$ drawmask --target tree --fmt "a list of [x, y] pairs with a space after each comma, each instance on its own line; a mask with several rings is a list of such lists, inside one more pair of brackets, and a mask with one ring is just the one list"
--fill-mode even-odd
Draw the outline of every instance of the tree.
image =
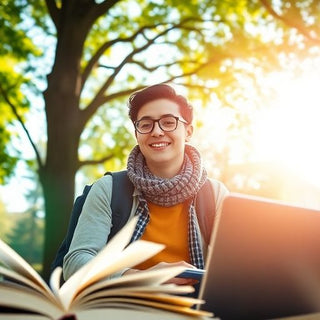
[[5, 208], [5, 206], [1, 198], [0, 200], [0, 231], [1, 237], [3, 240], [7, 240], [7, 237], [8, 233], [12, 226], [12, 221], [13, 220], [9, 219], [9, 215]]
[[[18, 35], [30, 40], [27, 29], [29, 20], [34, 22], [34, 27], [54, 40], [52, 69], [48, 72], [46, 88], [43, 93], [47, 131], [45, 157], [41, 153], [25, 126], [25, 131], [34, 150], [44, 197], [46, 217], [44, 257], [44, 277], [48, 276], [49, 266], [60, 242], [65, 234], [74, 196], [74, 182], [77, 171], [84, 166], [103, 163], [117, 155], [125, 156], [133, 142], [125, 122], [115, 123], [125, 112], [125, 100], [130, 93], [148, 84], [161, 81], [166, 82], [172, 81], [194, 90], [194, 95], [200, 95], [204, 103], [210, 99], [213, 89], [225, 106], [230, 106], [231, 97], [240, 94], [232, 85], [249, 78], [255, 86], [254, 71], [280, 68], [279, 52], [301, 51], [298, 45], [304, 43], [304, 51], [310, 43], [305, 38], [291, 41], [292, 29], [312, 35], [320, 30], [316, 29], [319, 10], [315, 1], [301, 1], [297, 3], [284, 0], [277, 12], [265, 1], [200, 1], [182, 2], [177, 0], [159, 1], [108, 0], [103, 1], [83, 0], [42, 1], [24, 0], [5, 3], [9, 8], [1, 7], [2, 12], [12, 7], [19, 22], [18, 32], [13, 32], [10, 26], [4, 30], [11, 57], [21, 50], [10, 41]], [[24, 125], [23, 115], [30, 106], [30, 100], [17, 94], [24, 84], [36, 86], [34, 82], [20, 75], [33, 65], [38, 52], [31, 42], [21, 55], [24, 59], [18, 71], [3, 72], [0, 88], [2, 105], [10, 106], [15, 117]], [[105, 137], [106, 150], [100, 151], [101, 142], [93, 147], [92, 142], [97, 140], [102, 128], [114, 138], [118, 135], [123, 137], [115, 144], [109, 143], [110, 139]], [[303, 23], [303, 30], [292, 24], [287, 28], [288, 21], [305, 22], [301, 10], [315, 17], [314, 23]], [[89, 154], [93, 158], [83, 159], [79, 155], [84, 139], [91, 148]], [[269, 40], [264, 39], [265, 30], [273, 29], [284, 31], [278, 44], [276, 32]], [[17, 74], [10, 86], [6, 84], [12, 74]], [[295, 13], [295, 18], [291, 20], [286, 8]], [[21, 108], [20, 102], [24, 102], [26, 109]], [[297, 4], [308, 4], [307, 9]], [[10, 15], [4, 21], [13, 21]], [[278, 20], [270, 20], [271, 15]], [[96, 146], [100, 152], [94, 151]]]
[[44, 227], [43, 222], [44, 219], [37, 217], [37, 211], [33, 208], [29, 211], [24, 213], [20, 213], [15, 219], [15, 223], [13, 227], [7, 236], [9, 245], [27, 261], [38, 269], [41, 265], [42, 261], [43, 249], [43, 238], [44, 234], [43, 231]]
[[[1, 114], [0, 123], [0, 182], [4, 183], [13, 173], [14, 168], [18, 160], [19, 152], [16, 156], [8, 149], [8, 144], [14, 134], [9, 126], [18, 118], [23, 124], [24, 120], [23, 117], [29, 107], [29, 103], [22, 93], [18, 89], [28, 82], [22, 71], [17, 68], [18, 64], [24, 61], [30, 56], [38, 56], [39, 52], [23, 30], [15, 31], [21, 20], [20, 13], [23, 5], [14, 3], [11, 1], [3, 1], [0, 5], [0, 37], [2, 40], [2, 44], [0, 47], [0, 110]], [[8, 99], [8, 96], [16, 102], [13, 106]], [[19, 113], [17, 113], [15, 106], [19, 105]]]

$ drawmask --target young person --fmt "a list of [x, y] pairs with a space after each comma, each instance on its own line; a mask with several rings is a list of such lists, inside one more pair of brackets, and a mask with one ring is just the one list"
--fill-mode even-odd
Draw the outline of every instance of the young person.
[[[177, 94], [171, 86], [164, 84], [157, 84], [136, 92], [129, 97], [129, 116], [134, 125], [137, 144], [130, 153], [127, 164], [127, 174], [134, 187], [132, 208], [130, 217], [139, 216], [137, 225], [131, 240], [133, 241], [139, 238], [165, 244], [166, 248], [155, 256], [132, 269], [126, 269], [113, 276], [120, 276], [125, 273], [139, 272], [139, 270], [151, 268], [162, 268], [168, 264], [183, 265], [189, 267], [203, 268], [207, 247], [202, 236], [195, 211], [194, 200], [198, 192], [207, 179], [207, 173], [202, 164], [201, 157], [196, 148], [188, 144], [193, 134], [193, 108], [184, 97]], [[111, 227], [112, 222], [111, 217], [110, 196], [112, 188], [112, 176], [107, 175], [94, 182], [85, 202], [68, 252], [64, 259], [63, 272], [66, 281], [72, 274], [91, 259], [105, 246]], [[220, 213], [223, 199], [228, 192], [225, 186], [219, 181], [210, 179], [214, 192], [215, 197], [216, 215]], [[170, 281], [177, 284], [193, 284], [192, 279], [175, 278]]]

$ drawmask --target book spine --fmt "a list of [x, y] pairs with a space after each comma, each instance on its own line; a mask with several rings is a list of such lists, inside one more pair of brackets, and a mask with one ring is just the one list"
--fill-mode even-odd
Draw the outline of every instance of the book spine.
[[77, 318], [75, 314], [66, 314], [56, 320], [77, 320]]

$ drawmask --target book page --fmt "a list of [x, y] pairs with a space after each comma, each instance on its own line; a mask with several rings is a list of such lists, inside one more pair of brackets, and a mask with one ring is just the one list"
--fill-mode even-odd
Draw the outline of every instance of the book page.
[[[144, 306], [151, 307], [157, 309], [169, 311], [176, 313], [179, 313], [187, 315], [197, 315], [209, 317], [214, 315], [210, 312], [201, 310], [193, 309], [189, 307], [178, 305], [176, 305], [154, 300], [143, 299], [132, 297], [111, 297], [108, 299], [101, 299], [101, 301], [95, 300], [90, 303], [90, 308], [94, 309], [101, 308], [108, 309], [108, 307], [129, 308], [133, 309], [138, 308], [138, 309]], [[157, 310], [153, 311], [157, 313]]]
[[[20, 309], [24, 311], [30, 311], [45, 315], [52, 319], [56, 319], [63, 315], [64, 311], [57, 306], [44, 296], [33, 290], [14, 283], [4, 282], [0, 282], [0, 307], [2, 306], [7, 308]], [[19, 319], [23, 319], [21, 315]]]
[[[8, 314], [0, 314], [0, 320], [22, 320], [20, 319], [27, 320], [49, 320], [48, 317], [40, 315], [27, 314], [15, 313], [10, 313]], [[78, 318], [77, 320], [79, 320]], [[97, 320], [96, 318], [95, 320]]]
[[[127, 308], [123, 308], [123, 306], [118, 307], [113, 307], [105, 309], [99, 309], [83, 310], [76, 313], [76, 320], [86, 320], [91, 319], [95, 320], [118, 319], [143, 320], [220, 320], [217, 318], [210, 318], [202, 316], [197, 316], [193, 315], [189, 316], [184, 314], [180, 314], [163, 310], [158, 309], [158, 310], [145, 306], [138, 307], [134, 309]], [[48, 317], [43, 316], [39, 315], [21, 314], [0, 314], [0, 320], [48, 320]], [[316, 317], [312, 318], [305, 318], [311, 320], [319, 320]]]
[[75, 296], [85, 288], [113, 273], [126, 267], [130, 267], [142, 260], [144, 260], [162, 250], [163, 246], [158, 244], [140, 240], [138, 240], [129, 245], [124, 251], [111, 258], [106, 251], [106, 255], [104, 258], [104, 252], [96, 258], [94, 258], [94, 263], [88, 271], [89, 276], [85, 277], [84, 281], [72, 289], [74, 290], [69, 290], [69, 286], [66, 291], [63, 285], [59, 293], [61, 302], [62, 300], [66, 308], [69, 308], [70, 305]]
[[50, 279], [50, 287], [53, 293], [56, 298], [57, 302], [60, 303], [61, 308], [65, 310], [66, 310], [62, 301], [61, 300], [59, 293], [60, 287], [60, 280], [62, 276], [62, 267], [57, 267], [52, 273]]
[[[154, 270], [148, 270], [130, 274], [118, 278], [112, 279], [103, 280], [92, 285], [83, 290], [76, 298], [75, 301], [80, 301], [82, 297], [88, 295], [92, 292], [99, 290], [105, 289], [105, 290], [126, 288], [127, 290], [131, 290], [131, 287], [139, 287], [144, 288], [147, 290], [149, 286], [158, 286], [158, 292], [164, 291], [167, 289], [167, 285], [159, 285], [174, 277], [186, 268], [182, 266], [175, 266]], [[190, 286], [176, 286], [171, 284], [170, 286], [174, 287], [177, 294], [194, 292], [194, 288]]]
[[111, 259], [108, 253], [103, 253], [97, 257], [92, 265], [83, 282], [83, 286], [87, 286], [107, 276], [125, 268], [130, 268], [148, 259], [164, 249], [164, 245], [147, 241], [141, 240], [137, 240], [131, 244], [122, 251], [115, 255]]
[[99, 280], [127, 267], [129, 268], [145, 260], [163, 250], [164, 245], [141, 240], [136, 241], [127, 246], [135, 227], [138, 217], [135, 217], [130, 220], [94, 258], [80, 269], [64, 283], [59, 292], [60, 299], [63, 303], [65, 308], [68, 309], [75, 296], [86, 287]]
[[[54, 303], [56, 303], [56, 298], [52, 292], [51, 291], [47, 292], [47, 291], [42, 289], [44, 288], [38, 284], [34, 282], [12, 270], [4, 268], [5, 267], [0, 266], [0, 274], [9, 279], [11, 279], [20, 283], [22, 283], [27, 286], [35, 290], [45, 296]], [[1, 281], [0, 284], [1, 286]]]
[[122, 251], [129, 242], [137, 221], [137, 217], [134, 217], [108, 242], [105, 248], [95, 257], [81, 268], [68, 279], [62, 286], [60, 290], [60, 294], [64, 297], [68, 292], [72, 297], [79, 286], [83, 287], [83, 280], [88, 272], [89, 272], [94, 264], [96, 264], [96, 260], [101, 259], [97, 256], [105, 255], [105, 259], [109, 258], [112, 260], [115, 255]]
[[47, 293], [45, 294], [51, 294], [51, 291], [49, 287], [46, 283], [40, 276], [24, 259], [5, 243], [0, 239], [0, 261], [2, 262], [11, 269], [15, 271], [15, 272], [37, 284]]
[[122, 305], [105, 309], [84, 310], [76, 313], [77, 317], [77, 320], [85, 320], [92, 319], [96, 320], [117, 319], [143, 320], [216, 320], [213, 318], [209, 318], [202, 316], [189, 315], [176, 313], [158, 309], [158, 310], [145, 306], [138, 307], [134, 309], [130, 308], [126, 308]]
[[117, 319], [143, 320], [218, 320], [220, 319], [209, 318], [205, 316], [199, 315], [193, 315], [181, 314], [165, 310], [157, 309], [156, 311], [153, 307], [143, 306], [132, 308], [126, 308], [122, 305], [117, 305], [114, 307], [103, 309], [85, 310], [77, 313], [77, 320], [85, 320], [92, 319], [96, 320]]
[[[107, 299], [113, 296], [132, 296], [139, 297], [145, 299], [147, 296], [151, 300], [159, 300], [178, 305], [187, 306], [192, 306], [203, 302], [201, 300], [189, 297], [183, 296], [181, 295], [188, 293], [193, 292], [193, 288], [189, 286], [178, 286], [171, 284], [167, 284], [165, 285], [151, 285], [146, 287], [142, 286], [133, 287], [125, 288], [127, 287], [119, 288], [112, 288], [102, 289], [98, 291], [92, 292], [91, 294], [77, 297], [72, 305], [72, 309], [74, 310], [87, 308], [87, 302], [96, 300]], [[178, 293], [181, 296], [177, 296]]]

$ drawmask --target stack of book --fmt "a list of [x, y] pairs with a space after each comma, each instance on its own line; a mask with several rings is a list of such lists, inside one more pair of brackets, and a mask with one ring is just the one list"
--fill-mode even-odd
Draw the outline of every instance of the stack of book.
[[6, 244], [0, 240], [0, 289], [0, 319], [96, 319], [131, 319], [147, 320], [158, 319], [203, 319], [210, 318], [214, 315], [202, 310], [197, 310], [196, 306], [204, 302], [185, 295], [195, 290], [190, 286], [179, 286], [172, 284], [166, 284], [166, 281], [186, 271], [184, 267], [169, 267], [161, 269], [140, 272], [112, 279], [108, 277], [117, 271], [137, 265], [162, 250], [164, 246], [160, 244], [139, 240], [128, 245], [136, 220], [132, 219], [105, 247], [98, 255], [80, 269], [60, 287], [60, 282], [62, 271], [60, 267], [53, 272], [48, 285], [32, 267], [20, 256]]

